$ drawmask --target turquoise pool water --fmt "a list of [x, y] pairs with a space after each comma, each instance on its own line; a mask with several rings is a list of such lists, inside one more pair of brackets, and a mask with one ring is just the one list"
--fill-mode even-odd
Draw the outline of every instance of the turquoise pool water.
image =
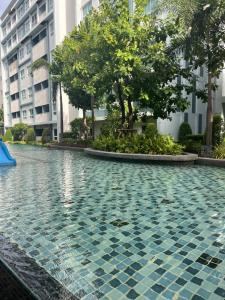
[[0, 168], [0, 232], [14, 242], [64, 286], [79, 298], [87, 300], [96, 299], [141, 299], [192, 299], [197, 300], [208, 299], [217, 300], [225, 299], [225, 168], [159, 166], [146, 164], [135, 164], [98, 160], [87, 157], [82, 153], [66, 151], [49, 150], [25, 146], [11, 146], [10, 150], [17, 159], [17, 168]]

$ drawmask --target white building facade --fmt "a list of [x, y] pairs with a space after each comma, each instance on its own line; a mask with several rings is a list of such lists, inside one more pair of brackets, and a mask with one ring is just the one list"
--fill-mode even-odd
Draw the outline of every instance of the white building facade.
[[[51, 61], [51, 54], [56, 45], [60, 44], [68, 33], [72, 30], [75, 25], [78, 25], [88, 12], [94, 7], [98, 7], [100, 0], [12, 0], [1, 17], [1, 29], [0, 38], [1, 38], [3, 98], [4, 107], [5, 127], [9, 128], [18, 123], [22, 122], [34, 127], [37, 137], [40, 137], [44, 128], [49, 128], [54, 139], [58, 138], [61, 131], [60, 124], [60, 112], [59, 101], [53, 102], [52, 95], [51, 82], [48, 71], [44, 68], [37, 69], [31, 74], [31, 67], [32, 63], [41, 58]], [[171, 116], [173, 121], [165, 120], [157, 120], [157, 124], [158, 128], [161, 133], [170, 134], [177, 138], [179, 127], [183, 121], [188, 121], [191, 126], [194, 133], [203, 133], [205, 129], [206, 119], [206, 104], [204, 104], [193, 94], [190, 98], [190, 107], [185, 113], [179, 112]], [[63, 93], [63, 131], [70, 131], [70, 122], [75, 118], [81, 117], [81, 113], [69, 104], [69, 98]], [[215, 95], [214, 106], [214, 113], [225, 115], [225, 71], [218, 82], [219, 88]], [[200, 68], [198, 76], [199, 79], [197, 84], [204, 85], [206, 75], [204, 69]], [[148, 13], [153, 7], [156, 0], [150, 0], [146, 9]], [[104, 110], [96, 112], [96, 119], [102, 119], [105, 114]]]

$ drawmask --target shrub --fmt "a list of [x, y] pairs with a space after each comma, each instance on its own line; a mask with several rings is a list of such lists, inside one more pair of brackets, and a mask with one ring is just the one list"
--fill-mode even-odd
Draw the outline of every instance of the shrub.
[[118, 129], [122, 128], [121, 127], [120, 115], [120, 111], [116, 108], [112, 108], [114, 109], [109, 110], [106, 119], [105, 123], [101, 128], [101, 134], [105, 136], [112, 135], [117, 135]]
[[156, 124], [152, 123], [148, 123], [144, 132], [145, 136], [149, 138], [153, 138], [154, 136], [158, 135], [158, 132]]
[[74, 136], [73, 132], [65, 132], [61, 135], [61, 139], [65, 139], [69, 138], [73, 139], [74, 137]]
[[4, 142], [9, 141], [13, 141], [13, 137], [12, 134], [11, 129], [7, 129], [5, 135], [3, 136], [3, 140]]
[[68, 137], [66, 138], [62, 138], [60, 142], [64, 144], [69, 144], [67, 145], [71, 144], [69, 145], [76, 144], [76, 140], [72, 138]]
[[188, 140], [199, 142], [202, 144], [204, 144], [205, 140], [205, 135], [201, 134], [198, 134], [194, 135], [187, 135], [186, 138]]
[[199, 141], [191, 140], [187, 140], [185, 143], [185, 151], [193, 153], [199, 154], [201, 153], [202, 143]]
[[129, 153], [155, 154], [163, 154], [176, 155], [182, 153], [183, 147], [180, 145], [174, 142], [173, 138], [169, 136], [160, 135], [158, 134], [150, 138], [142, 134], [143, 135], [134, 134], [136, 135], [121, 137], [116, 137], [112, 135], [104, 136], [99, 136], [92, 144], [93, 148], [100, 150], [112, 152]]
[[224, 142], [221, 144], [216, 146], [214, 150], [214, 154], [213, 152], [215, 158], [220, 159], [225, 159], [225, 142]]
[[180, 126], [179, 130], [178, 139], [180, 143], [184, 143], [187, 137], [187, 136], [192, 134], [192, 130], [190, 126], [187, 122], [183, 122]]
[[28, 128], [27, 132], [24, 138], [24, 141], [27, 143], [36, 141], [36, 139], [35, 132], [33, 128]]
[[19, 124], [14, 125], [11, 130], [12, 132], [13, 137], [14, 141], [22, 141], [24, 138], [27, 132], [28, 126], [26, 124], [22, 123], [17, 123]]
[[219, 115], [215, 115], [213, 116], [212, 133], [212, 142], [214, 146], [218, 145], [222, 142], [222, 138], [221, 131], [222, 133], [223, 120], [221, 116]]
[[51, 140], [51, 132], [49, 128], [44, 128], [43, 132], [42, 133], [42, 138], [41, 140], [42, 144], [45, 144], [50, 142]]

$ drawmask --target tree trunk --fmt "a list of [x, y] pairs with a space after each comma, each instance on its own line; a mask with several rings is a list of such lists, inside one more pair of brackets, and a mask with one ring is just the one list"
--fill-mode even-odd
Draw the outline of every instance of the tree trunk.
[[133, 121], [133, 111], [132, 102], [130, 97], [129, 96], [127, 102], [128, 100], [128, 127], [129, 129], [133, 129], [134, 122]]
[[61, 133], [60, 131], [61, 137], [62, 137], [64, 131], [64, 127], [63, 114], [63, 106], [62, 91], [62, 86], [60, 82], [59, 86], [60, 94], [60, 129]]
[[124, 101], [122, 97], [122, 89], [120, 84], [118, 81], [117, 85], [118, 87], [118, 95], [120, 108], [122, 117], [121, 118], [121, 127], [124, 128], [125, 120], [126, 122], [125, 108]]
[[94, 103], [95, 101], [94, 96], [91, 96], [91, 103], [92, 117], [92, 138], [94, 141], [95, 137], [95, 118], [94, 107]]
[[208, 98], [207, 113], [206, 130], [206, 145], [208, 146], [212, 146], [212, 124], [213, 120], [212, 105], [212, 75], [210, 71], [208, 73]]

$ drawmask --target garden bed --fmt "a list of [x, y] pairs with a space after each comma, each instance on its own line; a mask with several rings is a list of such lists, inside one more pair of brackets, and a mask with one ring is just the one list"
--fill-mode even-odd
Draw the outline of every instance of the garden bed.
[[115, 152], [111, 152], [96, 150], [91, 148], [87, 148], [83, 151], [88, 155], [90, 155], [96, 157], [121, 160], [135, 161], [139, 161], [157, 163], [172, 163], [183, 164], [181, 163], [188, 164], [194, 164], [194, 162], [198, 159], [198, 155], [195, 154], [185, 153], [181, 155], [159, 155], [141, 154], [119, 153]]

